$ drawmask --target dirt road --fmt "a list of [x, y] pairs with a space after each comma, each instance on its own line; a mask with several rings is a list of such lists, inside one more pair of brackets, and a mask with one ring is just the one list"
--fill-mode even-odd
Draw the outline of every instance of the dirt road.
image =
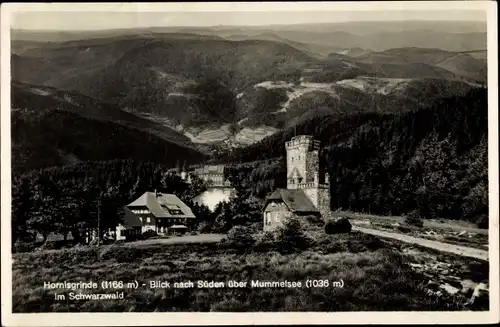
[[132, 242], [126, 243], [127, 244], [136, 244], [140, 245], [157, 244], [173, 244], [196, 243], [215, 243], [220, 241], [225, 236], [221, 234], [201, 234], [197, 235], [175, 236], [168, 238], [150, 239]]
[[[488, 235], [488, 229], [483, 229], [475, 228], [472, 224], [461, 221], [444, 220], [444, 222], [440, 222], [435, 220], [430, 220], [426, 219], [424, 222], [424, 228], [441, 230], [439, 229], [445, 229], [457, 231], [465, 231], [479, 234]], [[376, 222], [399, 223], [404, 219], [399, 216], [380, 216], [360, 213], [356, 213], [344, 211], [340, 211], [338, 212], [334, 212], [335, 216], [343, 217], [347, 217], [350, 219], [355, 219], [368, 220]]]
[[467, 247], [435, 241], [430, 240], [421, 238], [418, 238], [398, 233], [376, 230], [357, 226], [353, 225], [353, 230], [359, 231], [364, 233], [371, 234], [376, 236], [398, 240], [404, 242], [418, 245], [436, 250], [473, 258], [485, 261], [488, 261], [488, 251]]

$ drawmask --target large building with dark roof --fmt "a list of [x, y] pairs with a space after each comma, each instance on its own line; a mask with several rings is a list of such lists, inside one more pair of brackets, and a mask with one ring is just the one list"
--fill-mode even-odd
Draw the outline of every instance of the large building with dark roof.
[[191, 209], [175, 195], [157, 192], [145, 192], [144, 194], [126, 206], [133, 213], [138, 216], [142, 224], [141, 231], [153, 230], [160, 234], [175, 232], [182, 232], [189, 231], [195, 223], [196, 218]]
[[325, 171], [324, 167], [320, 167], [319, 154], [320, 143], [311, 136], [306, 135], [294, 136], [290, 141], [286, 143], [287, 185], [287, 189], [277, 189], [271, 195], [267, 197], [264, 203], [263, 216], [264, 230], [271, 230], [281, 225], [288, 217], [313, 215], [319, 217], [328, 215], [330, 211], [330, 200], [329, 179], [328, 175]]

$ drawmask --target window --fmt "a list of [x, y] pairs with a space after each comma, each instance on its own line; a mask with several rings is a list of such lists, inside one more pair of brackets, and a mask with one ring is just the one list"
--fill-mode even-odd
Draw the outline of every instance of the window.
[[149, 217], [147, 217], [147, 223], [150, 223], [151, 222], [151, 218]]

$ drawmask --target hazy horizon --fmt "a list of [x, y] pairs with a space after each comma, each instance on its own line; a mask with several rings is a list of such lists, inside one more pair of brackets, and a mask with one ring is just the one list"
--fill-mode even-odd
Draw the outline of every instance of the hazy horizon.
[[62, 12], [50, 11], [28, 12], [18, 12], [13, 14], [12, 19], [11, 29], [45, 32], [55, 32], [66, 31], [70, 32], [150, 28], [168, 27], [172, 28], [247, 27], [268, 27], [302, 25], [328, 24], [369, 23], [384, 23], [399, 22], [403, 23], [420, 22], [458, 22], [481, 26], [486, 23], [486, 12], [479, 10], [430, 10], [426, 11], [404, 10], [395, 10], [375, 11], [327, 11], [323, 12], [313, 11], [306, 12], [286, 11], [259, 11], [207, 12], [178, 12], [174, 13], [156, 12]]

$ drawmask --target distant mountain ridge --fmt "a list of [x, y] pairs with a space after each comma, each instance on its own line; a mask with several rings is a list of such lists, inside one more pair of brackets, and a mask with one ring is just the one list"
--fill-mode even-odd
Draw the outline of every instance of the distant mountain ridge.
[[73, 32], [49, 31], [45, 32], [25, 30], [12, 30], [11, 34], [12, 40], [45, 41], [56, 42], [104, 37], [114, 37], [126, 35], [135, 35], [143, 33], [192, 33], [200, 35], [210, 35], [224, 38], [234, 35], [244, 35], [249, 38], [257, 35], [271, 33], [286, 40], [308, 44], [309, 42], [341, 48], [350, 48], [359, 47], [376, 51], [381, 51], [393, 48], [412, 46], [427, 48], [440, 48], [451, 51], [461, 51], [481, 49], [486, 48], [486, 21], [431, 21], [405, 20], [403, 21], [394, 21], [326, 23], [263, 26], [224, 26], [202, 27], [157, 27], [133, 29], [121, 29], [97, 31], [85, 31]]
[[[441, 97], [458, 96], [486, 83], [486, 63], [479, 52], [455, 52], [433, 48], [405, 47], [376, 51], [361, 47], [338, 47], [308, 39], [304, 42], [284, 38], [276, 31], [289, 32], [285, 27], [270, 32], [265, 29], [230, 29], [204, 28], [200, 30], [182, 29], [176, 34], [173, 29], [150, 29], [130, 31], [85, 32], [81, 36], [99, 35], [91, 38], [47, 43], [17, 40], [12, 41], [12, 77], [14, 81], [54, 88], [66, 92], [77, 92], [110, 107], [144, 118], [139, 124], [143, 131], [157, 135], [168, 132], [167, 142], [176, 142], [182, 146], [191, 143], [204, 152], [213, 152], [212, 146], [230, 147], [246, 145], [282, 128], [286, 128], [317, 115], [343, 117], [362, 112], [404, 112], [418, 109]], [[350, 34], [345, 31], [335, 31], [336, 36], [343, 38]], [[145, 119], [152, 125], [145, 130]], [[305, 29], [306, 33], [324, 33]], [[174, 135], [182, 141], [170, 139]], [[336, 50], [324, 54], [329, 48]], [[160, 130], [161, 125], [169, 129]]]

